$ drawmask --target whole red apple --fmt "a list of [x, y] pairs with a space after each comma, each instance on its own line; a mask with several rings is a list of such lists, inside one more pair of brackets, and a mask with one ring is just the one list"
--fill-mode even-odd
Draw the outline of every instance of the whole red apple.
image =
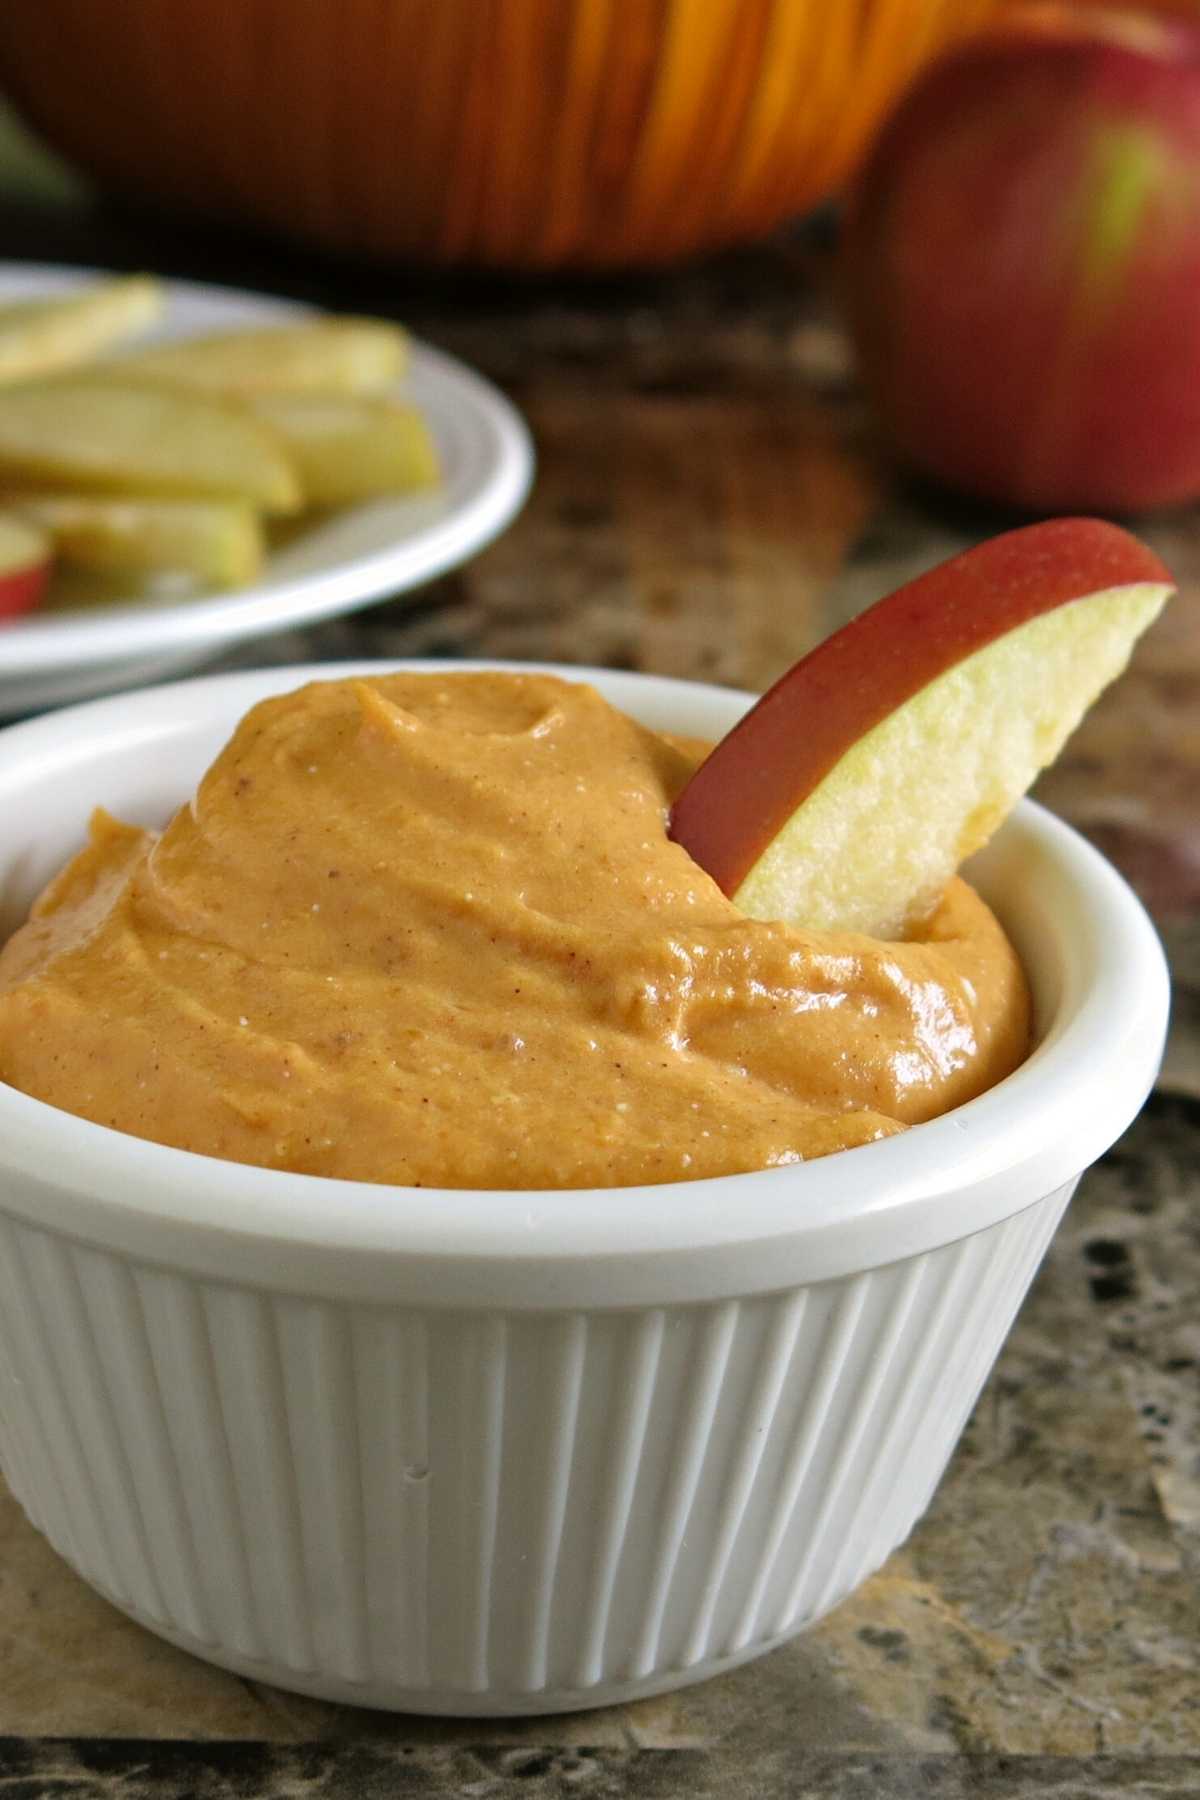
[[961, 490], [1033, 511], [1138, 509], [1200, 497], [1200, 23], [1170, 16], [1045, 4], [1027, 7], [942, 59], [914, 84], [877, 139], [848, 210], [846, 252], [851, 317], [865, 381], [893, 445], [912, 465]]

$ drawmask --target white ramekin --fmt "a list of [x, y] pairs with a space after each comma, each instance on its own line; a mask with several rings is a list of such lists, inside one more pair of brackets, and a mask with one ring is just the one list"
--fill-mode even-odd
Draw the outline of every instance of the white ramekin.
[[[0, 1084], [0, 1462], [30, 1519], [87, 1581], [150, 1629], [220, 1665], [309, 1694], [413, 1711], [510, 1714], [589, 1706], [681, 1685], [771, 1648], [831, 1607], [883, 1561], [924, 1509], [1080, 1172], [1109, 1146], [1138, 1110], [1157, 1070], [1169, 998], [1162, 952], [1141, 907], [1113, 870], [1065, 825], [1025, 803], [971, 871], [1021, 950], [1036, 993], [1039, 1046], [1024, 1067], [974, 1103], [897, 1138], [798, 1167], [687, 1184], [594, 1192], [481, 1192], [390, 1189], [241, 1167], [142, 1142], [63, 1114]], [[0, 933], [81, 840], [92, 805], [157, 824], [182, 800], [245, 709], [263, 695], [351, 671], [341, 664], [200, 679], [75, 708], [0, 733]], [[563, 669], [592, 681], [647, 723], [715, 737], [732, 724], [748, 697], [662, 679]]]

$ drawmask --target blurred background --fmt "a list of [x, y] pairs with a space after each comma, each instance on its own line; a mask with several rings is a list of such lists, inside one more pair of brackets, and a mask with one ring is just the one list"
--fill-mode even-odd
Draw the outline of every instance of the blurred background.
[[[413, 589], [367, 591], [335, 618], [273, 622], [237, 646], [199, 639], [190, 660], [215, 667], [370, 656], [505, 657], [632, 668], [761, 690], [830, 631], [899, 583], [999, 529], [1070, 510], [1128, 522], [1174, 569], [1182, 591], [1037, 790], [1118, 863], [1152, 910], [1172, 957], [1178, 997], [1164, 1079], [1127, 1157], [1178, 1199], [1200, 1118], [1200, 4], [1110, 7], [969, 0], [496, 0], [481, 6], [440, 0], [242, 1], [218, 9], [153, 0], [42, 0], [0, 16], [0, 246], [9, 273], [42, 264], [198, 280], [401, 322], [491, 381], [528, 421], [538, 462], [528, 502], [487, 547]], [[1129, 1458], [1103, 1467], [1028, 1420], [1005, 1438], [1014, 1473], [995, 1480], [994, 1509], [1041, 1480], [1051, 1529], [1141, 1495], [1145, 1581], [1098, 1539], [1086, 1577], [1102, 1600], [1085, 1619], [1067, 1557], [1014, 1624], [1002, 1575], [990, 1588], [933, 1518], [918, 1574], [948, 1623], [940, 1646], [902, 1595], [894, 1659], [867, 1634], [824, 1639], [844, 1680], [909, 1747], [1200, 1756], [1195, 1616], [1180, 1613], [1170, 1584], [1200, 1551], [1195, 1449], [1164, 1450], [1171, 1427], [1195, 1415], [1195, 1223], [1179, 1239], [1179, 1283], [1146, 1279], [1162, 1330], [1136, 1310], [1138, 1248], [1101, 1251], [1077, 1279], [1119, 1263], [1121, 1280], [1097, 1293], [1110, 1390], [1128, 1400]], [[1070, 1271], [1059, 1272], [1020, 1380], [1069, 1381]], [[1116, 1622], [1134, 1616], [1153, 1657], [1115, 1645]], [[698, 1699], [683, 1706], [697, 1743], [719, 1729]], [[1110, 1183], [1104, 1244], [1132, 1217]], [[845, 1744], [878, 1741], [830, 1700]], [[793, 1698], [776, 1694], [782, 1712], [760, 1732], [776, 1748]], [[754, 1681], [738, 1678], [737, 1707], [756, 1707]]]

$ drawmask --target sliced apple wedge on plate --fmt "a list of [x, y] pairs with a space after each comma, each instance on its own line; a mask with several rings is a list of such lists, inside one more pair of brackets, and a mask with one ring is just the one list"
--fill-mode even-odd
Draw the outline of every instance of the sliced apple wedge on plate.
[[408, 337], [402, 328], [387, 321], [346, 316], [318, 318], [295, 324], [225, 332], [152, 346], [129, 353], [111, 364], [112, 372], [128, 379], [149, 380], [235, 397], [272, 393], [371, 393], [385, 390], [403, 374], [408, 358]]
[[47, 375], [85, 362], [124, 338], [135, 335], [159, 318], [165, 305], [161, 283], [149, 276], [129, 276], [91, 284], [69, 292], [32, 301], [16, 301], [0, 307], [0, 384], [27, 380]]
[[901, 938], [932, 911], [959, 864], [984, 843], [1060, 747], [1102, 689], [1123, 670], [1134, 644], [1173, 591], [1171, 574], [1151, 551], [1123, 530], [1098, 520], [1064, 518], [1005, 534], [951, 560], [879, 601], [790, 669], [714, 750], [681, 792], [672, 811], [671, 834], [747, 914], [804, 926]]
[[255, 581], [263, 563], [264, 541], [258, 513], [248, 503], [237, 500], [156, 499], [50, 492], [17, 492], [0, 501], [47, 535], [60, 564], [99, 574], [142, 576], [176, 574], [204, 587], [225, 589]]
[[0, 618], [12, 617], [33, 607], [41, 597], [48, 577], [52, 559], [50, 547], [45, 535], [30, 523], [18, 517], [0, 511]]
[[317, 508], [335, 507], [436, 486], [439, 478], [438, 454], [428, 427], [418, 410], [394, 399], [351, 395], [273, 395], [257, 397], [248, 403], [254, 414], [276, 434], [297, 473], [306, 506]]
[[296, 474], [275, 434], [243, 410], [204, 395], [138, 383], [125, 386], [88, 375], [15, 387], [5, 392], [0, 410], [0, 480], [7, 486], [66, 489], [151, 496], [239, 498], [272, 513], [294, 512], [302, 497]]

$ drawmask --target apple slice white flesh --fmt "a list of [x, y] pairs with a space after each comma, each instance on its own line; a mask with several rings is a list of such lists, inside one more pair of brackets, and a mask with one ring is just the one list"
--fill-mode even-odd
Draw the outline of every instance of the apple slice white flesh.
[[307, 506], [320, 508], [350, 505], [369, 499], [434, 487], [440, 478], [437, 452], [426, 422], [417, 410], [393, 399], [352, 395], [274, 395], [257, 397], [248, 402], [252, 412], [276, 433], [296, 470]]
[[402, 328], [384, 320], [349, 317], [314, 318], [294, 325], [232, 331], [157, 345], [129, 352], [111, 365], [125, 379], [150, 380], [235, 397], [272, 393], [371, 393], [385, 390], [401, 376], [408, 361], [408, 338]]
[[95, 379], [91, 373], [8, 389], [0, 402], [0, 481], [9, 486], [64, 489], [151, 496], [241, 498], [271, 513], [297, 511], [301, 498], [297, 477], [279, 441], [266, 426], [241, 409], [205, 395], [172, 388]]
[[1099, 693], [1122, 671], [1137, 639], [1173, 592], [1171, 575], [1155, 555], [1131, 535], [1102, 521], [1067, 518], [1008, 533], [955, 558], [881, 600], [795, 665], [715, 749], [682, 791], [673, 807], [671, 833], [744, 912], [759, 918], [898, 939], [929, 915], [961, 861], [982, 846], [1060, 747]]
[[258, 513], [244, 501], [152, 499], [83, 494], [30, 492], [8, 495], [3, 502], [47, 535], [59, 563], [95, 573], [140, 576], [176, 573], [204, 586], [223, 589], [247, 585], [258, 577], [263, 560], [264, 540]]
[[49, 574], [52, 558], [50, 546], [44, 534], [33, 525], [19, 517], [0, 512], [0, 618], [12, 617], [33, 607], [41, 597]]
[[0, 306], [0, 384], [33, 379], [84, 363], [122, 339], [149, 327], [161, 314], [164, 304], [161, 284], [147, 275], [111, 279], [60, 295]]

